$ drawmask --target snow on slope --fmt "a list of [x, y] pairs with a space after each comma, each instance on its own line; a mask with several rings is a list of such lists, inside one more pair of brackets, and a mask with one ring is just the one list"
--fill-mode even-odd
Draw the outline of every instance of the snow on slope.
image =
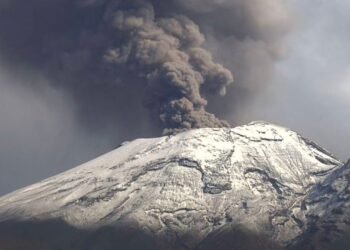
[[[310, 242], [326, 242], [330, 244], [334, 241], [341, 240], [345, 237], [347, 242], [348, 247], [350, 243], [348, 237], [350, 233], [350, 160], [345, 165], [329, 174], [323, 181], [311, 189], [304, 202], [307, 220], [307, 229], [304, 235], [297, 240], [310, 245]], [[344, 249], [343, 247], [337, 248], [335, 245], [329, 245], [327, 249]]]
[[253, 230], [262, 231], [281, 243], [286, 244], [304, 232], [307, 223], [303, 205], [304, 198], [313, 185], [322, 181], [325, 175], [342, 164], [331, 155], [313, 143], [303, 138], [296, 133], [285, 128], [262, 122], [254, 122], [247, 125], [230, 129], [201, 129], [193, 130], [176, 135], [152, 139], [139, 139], [126, 144], [111, 152], [76, 168], [0, 198], [0, 221], [15, 219], [19, 220], [60, 218], [77, 227], [92, 228], [108, 225], [121, 225], [125, 223], [142, 228], [155, 235], [180, 239], [182, 243], [190, 247], [194, 246], [211, 232], [229, 223], [241, 224]]

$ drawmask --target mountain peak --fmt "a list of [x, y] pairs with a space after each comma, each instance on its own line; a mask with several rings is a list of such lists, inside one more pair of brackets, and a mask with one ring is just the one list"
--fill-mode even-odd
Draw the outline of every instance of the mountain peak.
[[74, 227], [91, 229], [108, 226], [132, 225], [158, 237], [165, 237], [174, 243], [193, 248], [214, 232], [232, 224], [243, 225], [250, 230], [266, 233], [270, 238], [284, 245], [291, 242], [305, 231], [306, 219], [303, 201], [313, 186], [322, 181], [326, 175], [343, 164], [331, 155], [291, 130], [264, 122], [259, 121], [234, 128], [208, 128], [192, 130], [175, 135], [149, 139], [140, 139], [130, 142], [103, 156], [63, 173], [0, 198], [0, 221], [13, 220], [42, 220], [61, 219]]

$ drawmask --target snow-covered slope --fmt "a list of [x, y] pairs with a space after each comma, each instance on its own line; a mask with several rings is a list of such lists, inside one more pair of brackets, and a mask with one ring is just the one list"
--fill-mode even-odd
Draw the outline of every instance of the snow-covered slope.
[[[350, 243], [349, 234], [350, 236], [350, 160], [348, 163], [329, 174], [325, 180], [312, 188], [304, 201], [305, 213], [307, 219], [306, 232], [297, 239], [304, 247], [323, 242], [317, 249], [330, 249], [334, 250], [338, 249], [349, 249]], [[346, 244], [346, 248], [343, 245]]]
[[139, 139], [125, 144], [111, 152], [76, 168], [0, 198], [0, 221], [11, 220], [43, 220], [59, 218], [79, 228], [95, 228], [108, 225], [132, 225], [142, 229], [153, 235], [177, 241], [188, 247], [194, 247], [212, 232], [229, 224], [240, 224], [254, 231], [266, 233], [273, 239], [283, 244], [290, 243], [307, 229], [307, 219], [304, 200], [316, 183], [320, 183], [329, 172], [343, 165], [326, 151], [291, 130], [263, 122], [254, 122], [247, 125], [230, 129], [201, 129], [193, 130], [176, 135], [152, 139]]

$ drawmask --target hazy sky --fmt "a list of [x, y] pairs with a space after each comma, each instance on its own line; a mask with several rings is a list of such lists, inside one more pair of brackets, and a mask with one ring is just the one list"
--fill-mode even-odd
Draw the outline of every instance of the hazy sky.
[[[242, 124], [255, 120], [265, 120], [288, 127], [317, 142], [343, 160], [350, 157], [349, 143], [350, 139], [350, 32], [348, 28], [350, 24], [350, 2], [346, 0], [316, 0], [312, 1], [298, 0], [289, 0], [294, 19], [293, 29], [285, 43], [287, 54], [277, 62], [273, 77], [266, 86], [251, 94], [247, 98], [241, 97], [233, 108], [228, 107], [223, 117], [235, 125]], [[109, 106], [108, 101], [99, 104], [96, 108], [92, 101], [84, 110], [85, 116], [75, 116], [79, 109], [74, 96], [66, 90], [52, 86], [39, 70], [26, 70], [8, 63], [0, 55], [0, 127], [0, 195], [63, 171], [108, 151], [130, 137], [149, 136], [154, 136], [159, 132], [152, 128], [143, 111], [130, 115], [126, 120], [134, 121], [134, 116], [144, 116], [145, 123], [126, 122], [119, 124], [117, 130], [114, 121], [100, 111]], [[209, 38], [208, 46], [217, 58], [225, 64], [225, 56], [231, 57], [230, 49], [211, 47]], [[81, 123], [88, 123], [94, 118], [93, 127], [87, 126], [82, 127]], [[260, 69], [258, 65], [253, 69]], [[95, 128], [96, 124], [102, 127]]]
[[345, 161], [350, 157], [350, 45], [350, 32], [348, 28], [350, 24], [350, 2], [345, 0], [328, 1], [324, 0], [308, 1], [294, 0], [290, 3], [294, 7], [297, 22], [295, 29], [288, 41], [288, 54], [286, 58], [278, 63], [273, 83], [267, 91], [263, 92], [249, 103], [239, 110], [241, 121], [247, 121], [259, 118], [280, 124], [291, 128], [312, 139]]

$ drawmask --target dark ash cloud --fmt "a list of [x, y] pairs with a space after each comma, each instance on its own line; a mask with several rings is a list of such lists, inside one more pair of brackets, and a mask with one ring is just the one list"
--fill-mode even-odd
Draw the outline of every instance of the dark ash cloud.
[[[241, 123], [241, 117], [236, 115], [246, 101], [256, 93], [268, 86], [274, 69], [274, 63], [284, 55], [284, 37], [291, 31], [292, 19], [288, 9], [281, 0], [260, 0], [169, 0], [33, 0], [29, 1], [9, 0], [0, 2], [0, 94], [1, 98], [0, 117], [8, 122], [0, 124], [0, 133], [11, 143], [0, 142], [2, 159], [0, 167], [1, 173], [1, 193], [54, 174], [93, 157], [118, 145], [122, 141], [142, 137], [152, 137], [198, 127], [220, 127], [229, 125], [224, 119], [235, 125]], [[23, 177], [13, 181], [20, 172]]]
[[175, 16], [168, 18], [156, 18], [153, 5], [145, 1], [113, 1], [107, 8], [105, 19], [112, 32], [118, 34], [113, 38], [114, 43], [104, 55], [105, 61], [118, 71], [122, 69], [128, 72], [134, 72], [147, 83], [146, 92], [146, 104], [159, 115], [166, 133], [187, 129], [205, 127], [218, 127], [229, 126], [224, 122], [219, 120], [212, 114], [206, 113], [205, 108], [207, 102], [201, 94], [201, 89], [205, 88], [208, 92], [225, 94], [227, 86], [233, 82], [233, 77], [230, 71], [213, 61], [210, 53], [201, 47], [204, 41], [204, 37], [200, 32], [198, 26], [185, 16]]
[[[192, 128], [229, 126], [227, 122], [220, 120], [206, 110], [209, 98], [214, 103], [208, 108], [223, 115], [231, 110], [232, 99], [238, 94], [229, 90], [229, 97], [216, 102], [215, 94], [225, 95], [228, 87], [233, 81], [232, 73], [237, 66], [238, 77], [237, 86], [250, 89], [249, 85], [256, 85], [256, 78], [267, 80], [273, 67], [274, 60], [281, 54], [282, 49], [281, 40], [290, 28], [290, 19], [288, 10], [280, 1], [270, 0], [263, 3], [259, 1], [187, 1], [175, 0], [167, 2], [154, 0], [107, 0], [53, 1], [35, 0], [30, 3], [15, 1], [3, 5], [0, 30], [4, 41], [2, 47], [6, 49], [9, 61], [18, 61], [46, 69], [45, 73], [75, 94], [77, 99], [84, 105], [91, 99], [92, 92], [105, 90], [114, 92], [114, 99], [121, 99], [125, 90], [132, 96], [125, 105], [135, 102], [143, 102], [149, 109], [156, 124], [165, 129], [165, 134]], [[215, 57], [225, 62], [229, 69], [215, 61], [209, 50], [213, 46]], [[222, 42], [232, 44], [218, 53], [215, 49]], [[120, 111], [116, 106], [108, 108], [112, 114]], [[250, 73], [259, 66], [265, 69], [256, 71], [253, 78]], [[254, 60], [264, 64], [255, 65]], [[226, 58], [221, 53], [231, 58]]]

